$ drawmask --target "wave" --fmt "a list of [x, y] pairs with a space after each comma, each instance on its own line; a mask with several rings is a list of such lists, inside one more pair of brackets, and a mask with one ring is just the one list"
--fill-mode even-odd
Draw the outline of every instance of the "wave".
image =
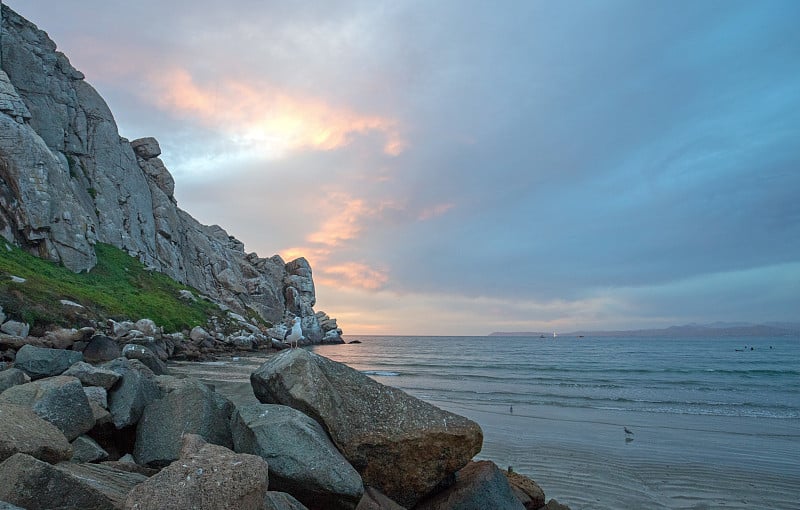
[[360, 373], [371, 376], [392, 377], [399, 376], [402, 374], [398, 372], [389, 371], [375, 370], [365, 370]]

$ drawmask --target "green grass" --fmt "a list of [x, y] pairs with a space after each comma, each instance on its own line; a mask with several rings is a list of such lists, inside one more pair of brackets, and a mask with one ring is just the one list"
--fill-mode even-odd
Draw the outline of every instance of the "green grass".
[[[190, 303], [179, 299], [179, 290], [189, 289], [198, 297], [200, 292], [181, 284], [158, 272], [146, 270], [143, 264], [120, 249], [104, 244], [96, 244], [97, 266], [87, 273], [76, 274], [60, 265], [38, 258], [16, 247], [6, 248], [7, 243], [0, 242], [0, 305], [8, 316], [31, 324], [33, 333], [42, 331], [53, 325], [76, 327], [87, 325], [90, 320], [116, 319], [137, 320], [141, 318], [150, 318], [167, 332], [178, 331], [206, 325], [210, 316], [223, 316], [219, 308], [212, 303], [202, 299]], [[61, 305], [62, 298], [80, 303], [85, 309]], [[16, 283], [11, 280], [12, 275], [27, 279], [25, 283]]]

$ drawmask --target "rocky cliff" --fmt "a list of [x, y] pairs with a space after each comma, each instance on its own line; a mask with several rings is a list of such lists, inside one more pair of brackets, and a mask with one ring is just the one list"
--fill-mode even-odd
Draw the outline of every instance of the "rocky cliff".
[[314, 313], [315, 295], [311, 268], [304, 258], [285, 263], [277, 254], [268, 259], [244, 251], [244, 245], [219, 226], [204, 226], [178, 207], [174, 194], [174, 180], [160, 158], [159, 144], [153, 137], [130, 141], [120, 136], [109, 106], [59, 50], [48, 35], [7, 7], [2, 5], [0, 49], [0, 236], [38, 256], [62, 263], [75, 272], [89, 270], [97, 263], [93, 246], [97, 241], [119, 247], [148, 265], [182, 283], [193, 286], [212, 299], [241, 314], [250, 309], [273, 324], [292, 316], [301, 316], [304, 335], [313, 342], [340, 331], [322, 312]]

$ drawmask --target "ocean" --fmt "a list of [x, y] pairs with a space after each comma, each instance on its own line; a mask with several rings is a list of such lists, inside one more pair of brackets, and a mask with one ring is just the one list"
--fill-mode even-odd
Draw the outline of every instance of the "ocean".
[[[313, 347], [315, 352], [346, 364], [375, 379], [478, 422], [484, 430], [484, 448], [478, 458], [493, 460], [503, 469], [510, 467], [535, 479], [548, 495], [576, 509], [663, 508], [761, 508], [800, 509], [800, 338], [645, 338], [407, 337], [347, 336], [347, 341], [360, 340], [360, 344]], [[263, 360], [255, 356], [208, 364], [183, 364], [184, 369], [221, 386], [219, 391], [239, 387]]]

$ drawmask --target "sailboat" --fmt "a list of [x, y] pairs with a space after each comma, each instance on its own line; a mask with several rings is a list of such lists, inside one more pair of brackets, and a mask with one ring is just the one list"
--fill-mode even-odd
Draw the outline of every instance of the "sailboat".
[[557, 336], [556, 332], [553, 332], [553, 338], [556, 338]]

